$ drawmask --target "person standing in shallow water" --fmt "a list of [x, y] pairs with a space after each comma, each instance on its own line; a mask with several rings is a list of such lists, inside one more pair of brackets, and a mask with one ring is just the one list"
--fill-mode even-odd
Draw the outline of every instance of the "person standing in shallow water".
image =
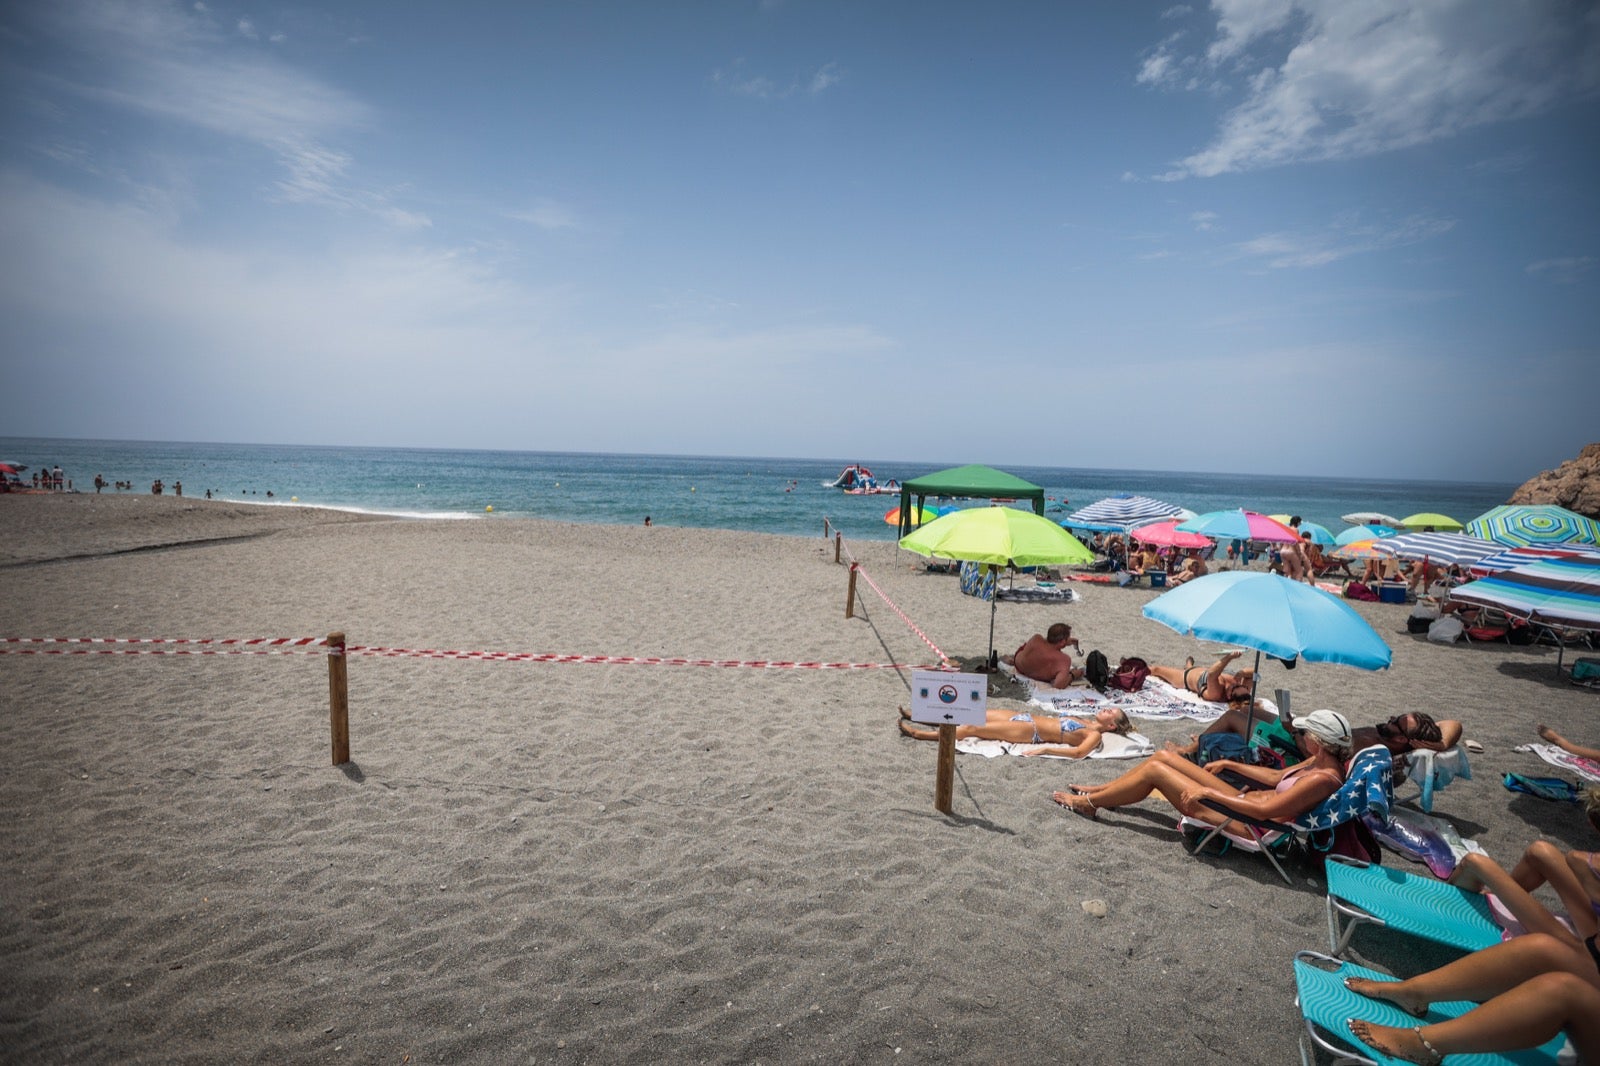
[[645, 515], [643, 522], [644, 527], [652, 527], [652, 520], [650, 515]]

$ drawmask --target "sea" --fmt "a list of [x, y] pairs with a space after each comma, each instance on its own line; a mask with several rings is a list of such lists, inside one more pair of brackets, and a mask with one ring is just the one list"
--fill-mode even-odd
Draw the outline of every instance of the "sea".
[[[260, 444], [0, 438], [0, 461], [26, 465], [21, 477], [59, 465], [77, 492], [93, 493], [96, 474], [105, 479], [108, 493], [147, 493], [159, 478], [169, 494], [179, 482], [185, 495], [273, 506], [309, 506], [422, 519], [489, 521], [533, 517], [582, 523], [638, 525], [648, 516], [654, 525], [822, 536], [824, 519], [850, 539], [892, 540], [896, 530], [884, 517], [899, 502], [897, 495], [852, 495], [828, 486], [850, 462], [868, 466], [878, 481], [907, 480], [960, 464], [904, 461], [648, 455]], [[1401, 518], [1419, 512], [1441, 513], [1465, 522], [1510, 499], [1514, 484], [1004, 465], [999, 468], [1046, 489], [1048, 517], [1058, 518], [1105, 497], [1125, 493], [1148, 496], [1202, 513], [1238, 506], [1268, 514], [1298, 515], [1337, 532], [1347, 527], [1341, 515], [1371, 510]]]

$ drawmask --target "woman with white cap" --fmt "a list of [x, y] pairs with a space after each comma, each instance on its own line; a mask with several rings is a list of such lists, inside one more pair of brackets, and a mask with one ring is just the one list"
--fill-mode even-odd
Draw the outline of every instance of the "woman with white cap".
[[[1227, 818], [1200, 803], [1206, 797], [1222, 800], [1241, 813], [1265, 820], [1290, 821], [1332, 796], [1344, 781], [1345, 765], [1351, 754], [1352, 730], [1344, 716], [1330, 710], [1319, 710], [1291, 720], [1292, 728], [1303, 737], [1308, 758], [1286, 769], [1270, 769], [1227, 760], [1214, 761], [1201, 768], [1175, 752], [1159, 751], [1148, 760], [1104, 786], [1071, 786], [1052, 795], [1055, 802], [1091, 819], [1100, 809], [1115, 808], [1141, 801], [1158, 791], [1185, 816], [1219, 825]], [[1221, 784], [1217, 776], [1225, 768], [1259, 785], [1259, 790], [1243, 792]]]

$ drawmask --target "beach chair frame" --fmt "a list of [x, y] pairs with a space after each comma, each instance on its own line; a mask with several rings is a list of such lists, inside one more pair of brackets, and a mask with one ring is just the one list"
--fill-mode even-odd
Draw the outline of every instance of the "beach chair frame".
[[1372, 924], [1469, 952], [1500, 942], [1502, 930], [1494, 920], [1485, 897], [1432, 878], [1389, 867], [1377, 866], [1344, 856], [1329, 856], [1324, 869], [1328, 886], [1326, 903], [1331, 954], [1341, 957], [1359, 925]]

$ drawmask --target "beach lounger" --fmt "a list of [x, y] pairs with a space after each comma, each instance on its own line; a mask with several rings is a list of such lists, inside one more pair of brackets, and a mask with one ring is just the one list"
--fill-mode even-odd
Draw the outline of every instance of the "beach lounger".
[[1486, 897], [1432, 878], [1332, 855], [1324, 867], [1328, 884], [1327, 907], [1331, 952], [1337, 956], [1344, 951], [1357, 925], [1372, 924], [1470, 952], [1500, 942], [1502, 929], [1494, 920]]
[[[1417, 1026], [1420, 1021], [1394, 1004], [1363, 996], [1344, 987], [1346, 977], [1358, 977], [1378, 981], [1395, 981], [1395, 977], [1315, 952], [1305, 951], [1295, 954], [1293, 965], [1297, 994], [1296, 999], [1307, 1029], [1301, 1040], [1302, 1062], [1311, 1063], [1316, 1053], [1306, 1046], [1308, 1042], [1334, 1055], [1334, 1066], [1385, 1066], [1403, 1061], [1362, 1045], [1348, 1029], [1348, 1021], [1356, 1017], [1381, 1025], [1408, 1028]], [[1448, 1056], [1451, 1066], [1555, 1066], [1568, 1041], [1559, 1035], [1540, 1047], [1521, 1051]], [[1463, 1015], [1478, 1005], [1469, 1001], [1431, 1003], [1428, 1015], [1419, 1024], [1436, 1024]]]
[[1201, 801], [1206, 807], [1228, 816], [1229, 821], [1219, 826], [1186, 817], [1180, 821], [1180, 828], [1197, 828], [1204, 831], [1191, 852], [1198, 855], [1218, 835], [1234, 846], [1263, 854], [1286, 883], [1293, 883], [1273, 852], [1295, 838], [1305, 838], [1314, 847], [1324, 851], [1338, 827], [1356, 821], [1370, 811], [1386, 822], [1392, 802], [1392, 756], [1386, 747], [1376, 745], [1359, 751], [1352, 760], [1345, 782], [1327, 799], [1293, 821], [1285, 823], [1255, 818], [1220, 801], [1205, 799]]

